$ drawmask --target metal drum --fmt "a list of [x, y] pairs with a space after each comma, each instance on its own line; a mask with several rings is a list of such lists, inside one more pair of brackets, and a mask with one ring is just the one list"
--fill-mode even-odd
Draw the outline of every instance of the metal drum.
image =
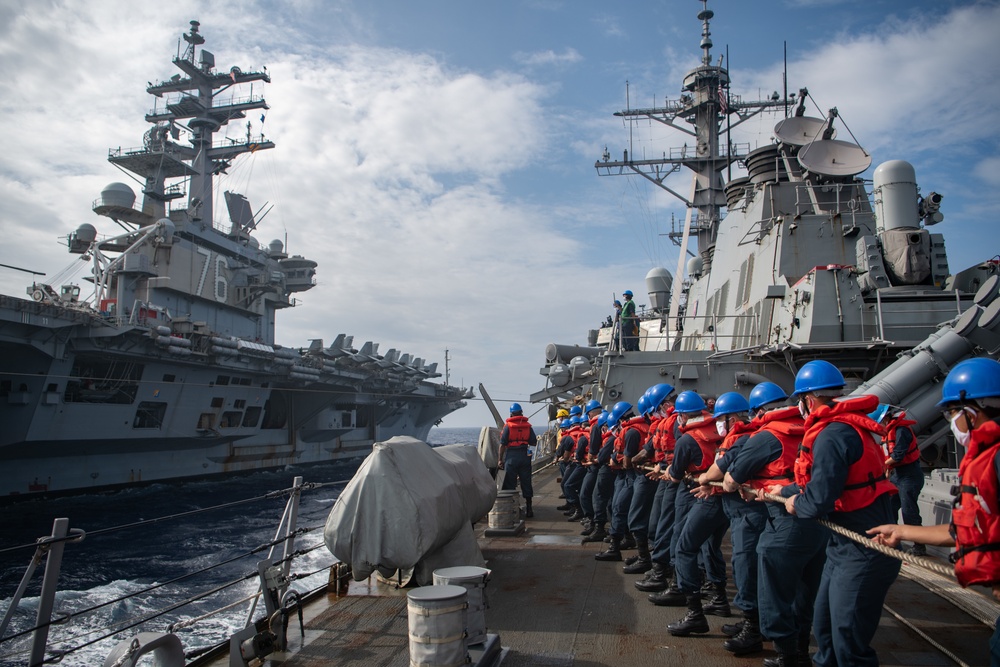
[[438, 569], [433, 572], [433, 584], [438, 585], [454, 585], [463, 586], [467, 591], [467, 634], [466, 645], [483, 643], [486, 639], [485, 609], [488, 605], [485, 589], [492, 570], [475, 566], [460, 566]]
[[467, 592], [466, 587], [453, 585], [434, 585], [417, 588], [407, 594], [408, 606], [409, 650], [411, 667], [458, 667], [469, 662], [465, 639]]
[[517, 490], [500, 490], [498, 493], [493, 507], [488, 515], [488, 527], [499, 529], [513, 529], [519, 520], [520, 507], [519, 506], [519, 496]]

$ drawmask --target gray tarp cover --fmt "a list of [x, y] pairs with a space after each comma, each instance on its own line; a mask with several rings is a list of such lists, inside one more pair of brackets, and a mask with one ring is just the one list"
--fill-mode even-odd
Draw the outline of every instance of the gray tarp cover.
[[433, 448], [411, 437], [395, 437], [383, 443], [377, 443], [339, 497], [326, 522], [324, 537], [329, 550], [342, 562], [351, 563], [355, 580], [366, 579], [376, 568], [384, 573], [414, 568], [418, 584], [430, 583], [433, 569], [456, 566], [480, 566], [484, 564], [471, 524], [487, 515], [495, 500], [496, 486], [474, 446], [452, 445]]

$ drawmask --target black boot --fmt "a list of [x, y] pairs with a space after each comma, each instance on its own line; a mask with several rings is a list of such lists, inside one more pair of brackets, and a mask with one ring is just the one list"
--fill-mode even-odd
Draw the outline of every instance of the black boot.
[[798, 653], [794, 651], [788, 653], [784, 653], [779, 651], [775, 658], [765, 658], [763, 661], [763, 667], [798, 667]]
[[622, 559], [620, 546], [622, 541], [619, 537], [612, 535], [610, 544], [608, 548], [594, 556], [595, 560], [602, 561], [621, 561]]
[[638, 559], [634, 562], [626, 565], [623, 570], [625, 574], [642, 574], [652, 570], [652, 564], [650, 554], [648, 547], [648, 539], [645, 537], [638, 537], [636, 540], [636, 546], [638, 553]]
[[594, 531], [595, 527], [594, 522], [590, 519], [585, 517], [582, 522], [582, 526], [583, 528], [580, 534], [583, 536], [588, 536]]
[[[555, 508], [559, 511], [565, 511], [571, 509], [572, 505], [568, 502], [566, 503], [558, 506]], [[561, 499], [564, 496], [560, 496]]]
[[687, 603], [688, 611], [686, 615], [678, 621], [667, 626], [667, 630], [671, 635], [683, 637], [693, 634], [703, 634], [709, 632], [710, 628], [702, 608], [700, 593], [691, 593], [687, 595]]
[[602, 542], [607, 535], [605, 523], [595, 523], [595, 526], [591, 533], [583, 538], [582, 542], [586, 543], [589, 542]]
[[797, 646], [798, 654], [798, 667], [813, 667], [810, 652], [810, 641], [811, 627], [800, 628]]
[[731, 616], [731, 610], [727, 596], [725, 583], [714, 584], [714, 592], [707, 602], [704, 606], [704, 613], [723, 617], [727, 617]]
[[579, 509], [579, 505], [572, 503], [568, 503], [563, 512], [564, 516], [568, 516], [574, 513]]
[[629, 532], [622, 541], [620, 547], [623, 550], [628, 550], [636, 548], [637, 544], [635, 539], [633, 535]]
[[757, 612], [746, 612], [744, 621], [740, 633], [724, 642], [723, 647], [737, 656], [763, 651], [763, 639], [759, 631], [759, 624]]
[[745, 620], [741, 620], [737, 622], [732, 624], [724, 624], [721, 629], [721, 631], [725, 636], [730, 637], [734, 637], [740, 634], [742, 630]]
[[584, 517], [581, 509], [577, 506], [572, 514], [569, 515], [567, 519], [569, 521], [578, 521]]
[[532, 508], [532, 499], [527, 497], [526, 501], [526, 505], [525, 518], [531, 518], [534, 516]]
[[687, 595], [680, 591], [676, 578], [676, 576], [666, 589], [661, 592], [652, 594], [648, 596], [649, 601], [658, 606], [684, 606], [687, 602]]
[[640, 591], [649, 592], [657, 592], [667, 589], [667, 571], [665, 566], [658, 562], [651, 562], [651, 568], [643, 579], [634, 582], [635, 587]]

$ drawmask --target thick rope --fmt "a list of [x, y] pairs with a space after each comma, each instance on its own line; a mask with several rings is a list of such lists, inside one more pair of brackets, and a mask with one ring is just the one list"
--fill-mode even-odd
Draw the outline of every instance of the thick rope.
[[[884, 555], [896, 558], [906, 563], [918, 566], [939, 574], [950, 577], [954, 577], [954, 569], [942, 565], [931, 558], [912, 555], [898, 549], [881, 544], [866, 536], [847, 529], [828, 520], [816, 519], [819, 524], [837, 533]], [[787, 499], [779, 495], [764, 493], [759, 496], [767, 500], [784, 504]], [[723, 484], [716, 482], [711, 482], [713, 486]]]

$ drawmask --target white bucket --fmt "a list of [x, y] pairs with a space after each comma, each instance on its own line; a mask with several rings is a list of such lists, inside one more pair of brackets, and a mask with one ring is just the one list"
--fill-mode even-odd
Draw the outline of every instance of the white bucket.
[[463, 586], [449, 585], [434, 585], [417, 588], [407, 594], [408, 604], [409, 648], [411, 667], [457, 667], [469, 662], [465, 639], [467, 591]]
[[461, 586], [467, 589], [467, 634], [466, 645], [483, 643], [486, 639], [486, 628], [484, 612], [488, 605], [485, 589], [491, 573], [490, 569], [474, 566], [461, 566], [437, 569], [433, 573], [433, 581], [435, 585], [447, 585], [451, 584]]
[[498, 493], [493, 507], [489, 513], [488, 518], [488, 527], [500, 529], [513, 529], [517, 523], [520, 517], [519, 496], [516, 490], [509, 490], [505, 491], [501, 490]]

